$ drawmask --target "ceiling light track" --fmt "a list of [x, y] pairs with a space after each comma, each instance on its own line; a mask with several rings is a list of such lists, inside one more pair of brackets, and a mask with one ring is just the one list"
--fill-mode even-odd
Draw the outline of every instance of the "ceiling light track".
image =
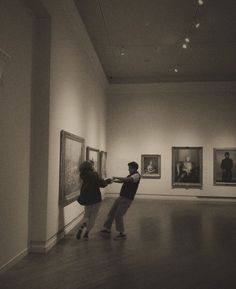
[[173, 70], [176, 74], [177, 73], [179, 72], [182, 65], [181, 65], [183, 58], [184, 53], [190, 46], [190, 42], [195, 31], [200, 27], [200, 23], [199, 18], [200, 20], [200, 15], [201, 7], [203, 6], [204, 2], [203, 0], [197, 0], [194, 16], [187, 33], [182, 43], [182, 47], [180, 48], [180, 52], [178, 64], [175, 65]]

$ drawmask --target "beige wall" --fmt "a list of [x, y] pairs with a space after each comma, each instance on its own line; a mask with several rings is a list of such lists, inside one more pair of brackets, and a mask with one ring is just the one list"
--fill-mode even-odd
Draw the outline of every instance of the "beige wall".
[[32, 55], [32, 19], [23, 6], [16, 0], [8, 1], [0, 1], [0, 17], [1, 21], [0, 30], [0, 48], [5, 50], [12, 57], [6, 68], [4, 76], [0, 84], [0, 126], [1, 138], [0, 153], [1, 157], [0, 174], [0, 230], [1, 234], [0, 243], [0, 268], [19, 255], [23, 254], [27, 251], [28, 243], [28, 210], [29, 188], [30, 141], [30, 116], [31, 94], [31, 77]]
[[74, 220], [82, 211], [82, 207], [75, 202], [63, 208], [58, 206], [59, 192], [59, 173], [60, 151], [60, 131], [63, 129], [86, 139], [86, 146], [91, 146], [102, 150], [106, 150], [106, 89], [107, 83], [96, 55], [80, 19], [73, 1], [55, 1], [44, 1], [51, 17], [51, 54], [50, 95], [49, 140], [48, 181], [47, 210], [46, 241], [51, 240], [55, 237], [57, 232]]
[[[62, 129], [85, 138], [86, 145], [106, 150], [106, 96], [107, 82], [94, 50], [81, 21], [73, 1], [53, 0], [43, 0], [49, 15], [42, 10], [38, 14], [36, 2], [15, 0], [11, 1], [0, 1], [0, 19], [4, 21], [4, 25], [0, 25], [0, 48], [6, 50], [12, 57], [0, 87], [1, 113], [1, 193], [0, 228], [2, 236], [0, 243], [0, 269], [4, 269], [11, 265], [29, 250], [43, 252], [50, 248], [57, 241], [58, 233], [64, 230], [68, 232], [78, 221], [83, 208], [76, 202], [64, 207], [59, 206], [60, 133]], [[33, 8], [32, 12], [22, 3], [26, 3]]]
[[[193, 83], [136, 85], [110, 85], [108, 108], [108, 170], [110, 175], [127, 175], [127, 163], [131, 160], [136, 160], [140, 165], [141, 159], [141, 154], [161, 154], [161, 179], [142, 179], [138, 194], [167, 195], [182, 195], [193, 196], [197, 195], [206, 196], [236, 196], [236, 187], [213, 186], [213, 147], [236, 147], [236, 133], [235, 129], [236, 117], [235, 111], [236, 100], [235, 96], [236, 90], [236, 83], [227, 82], [223, 83]], [[171, 146], [203, 146], [203, 189], [184, 189], [178, 188], [172, 189], [171, 182]], [[113, 184], [109, 189], [110, 194], [119, 192], [120, 185]]]

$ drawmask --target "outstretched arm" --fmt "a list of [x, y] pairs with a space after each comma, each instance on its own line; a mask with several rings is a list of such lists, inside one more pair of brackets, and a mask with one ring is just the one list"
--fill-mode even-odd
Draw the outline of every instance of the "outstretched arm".
[[113, 177], [113, 181], [117, 183], [123, 183], [134, 182], [134, 179], [131, 177]]
[[107, 179], [103, 179], [99, 178], [99, 187], [104, 188], [105, 187], [113, 182], [113, 180], [109, 178]]

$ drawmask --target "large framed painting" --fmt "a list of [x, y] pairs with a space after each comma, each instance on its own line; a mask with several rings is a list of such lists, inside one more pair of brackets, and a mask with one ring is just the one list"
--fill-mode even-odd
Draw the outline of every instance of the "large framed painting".
[[104, 151], [100, 151], [100, 176], [103, 180], [104, 179], [107, 177], [106, 166], [107, 156], [107, 152]]
[[79, 168], [80, 164], [84, 161], [85, 157], [84, 158], [85, 152], [85, 140], [78, 136], [68, 132], [62, 130], [60, 136], [60, 169], [59, 200], [60, 204], [65, 205], [69, 204], [77, 199], [80, 192], [81, 182], [79, 175]]
[[141, 174], [142, 178], [160, 178], [161, 176], [161, 157], [160, 155], [152, 154], [142, 154], [141, 157]]
[[214, 151], [214, 185], [236, 186], [236, 148], [215, 148]]
[[189, 188], [202, 188], [202, 147], [172, 147], [172, 187], [177, 188], [175, 187], [180, 187], [188, 189]]
[[86, 147], [86, 160], [88, 160], [92, 162], [93, 162], [95, 171], [99, 173], [100, 175], [100, 164], [99, 160], [100, 160], [99, 154], [99, 150], [91, 147]]

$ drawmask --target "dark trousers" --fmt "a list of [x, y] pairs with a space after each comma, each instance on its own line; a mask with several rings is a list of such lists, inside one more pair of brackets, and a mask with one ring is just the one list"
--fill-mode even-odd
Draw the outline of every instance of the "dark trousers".
[[232, 180], [232, 171], [230, 170], [225, 170], [222, 175], [222, 182], [231, 182]]
[[115, 201], [108, 214], [108, 216], [106, 222], [104, 223], [104, 227], [110, 230], [112, 226], [113, 221], [115, 220], [116, 228], [116, 230], [123, 233], [124, 231], [124, 223], [123, 218], [125, 214], [130, 206], [132, 202], [132, 200], [127, 198], [122, 197], [118, 197]]

